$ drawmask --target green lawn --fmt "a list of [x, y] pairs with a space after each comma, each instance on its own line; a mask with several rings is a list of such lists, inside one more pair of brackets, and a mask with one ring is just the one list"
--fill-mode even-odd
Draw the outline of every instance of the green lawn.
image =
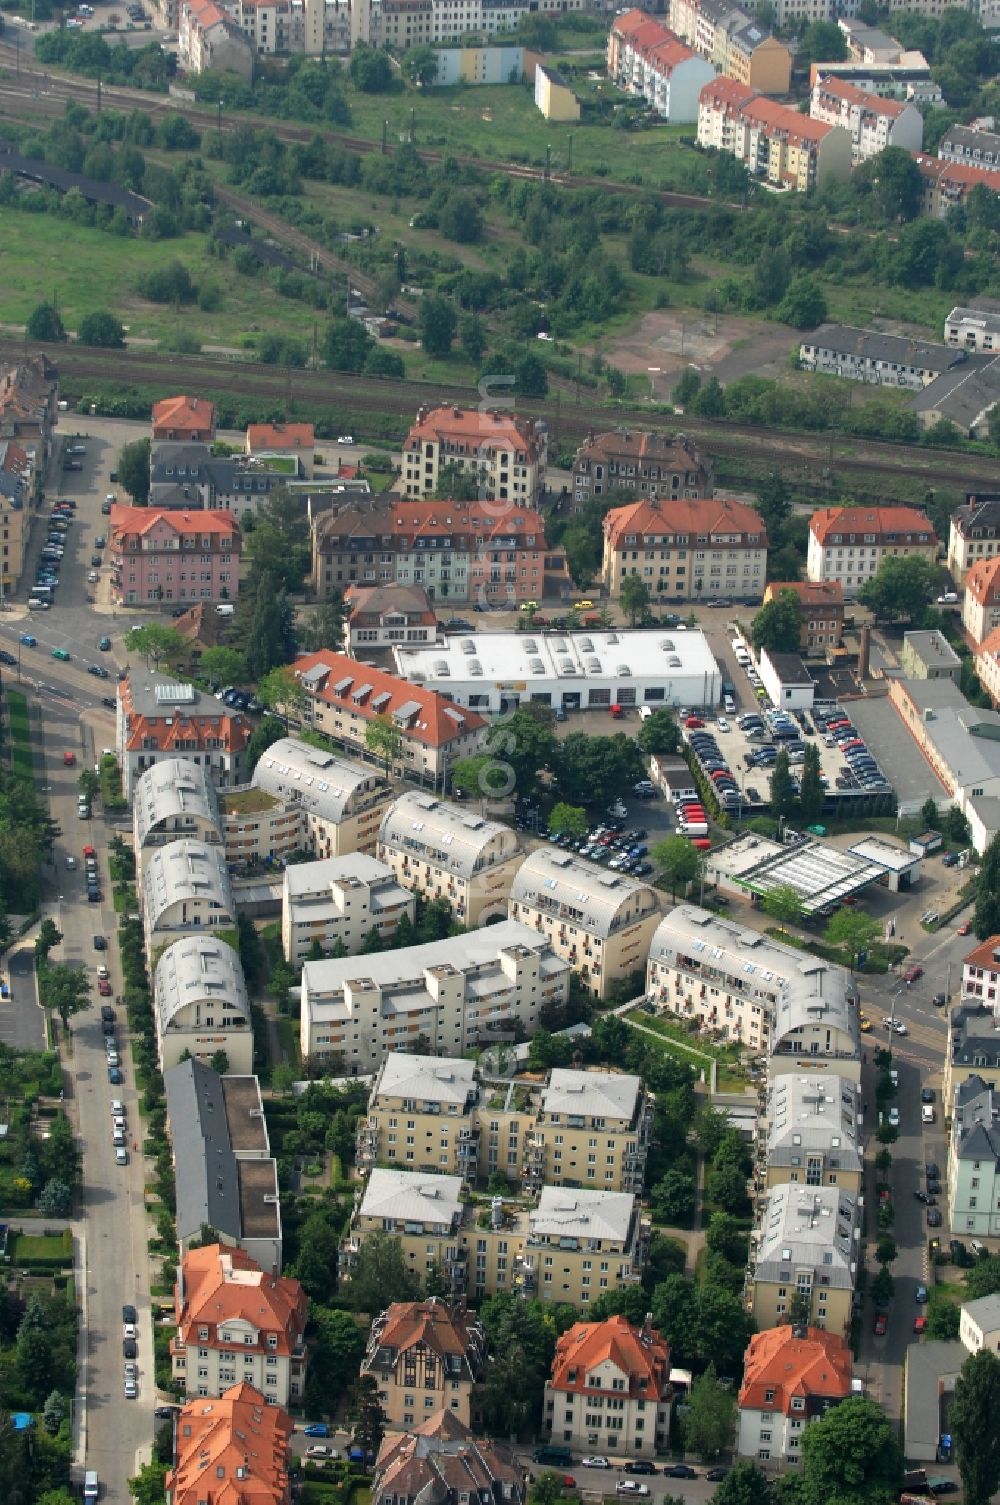
[[289, 1064], [296, 1068], [300, 1063], [300, 1039], [299, 1034], [292, 1020], [281, 1015], [276, 1021], [276, 1030], [279, 1043]]
[[18, 690], [8, 689], [6, 695], [9, 720], [11, 744], [11, 763], [13, 773], [30, 781], [34, 774], [34, 764], [30, 718], [27, 699], [24, 693]]
[[23, 1263], [33, 1260], [52, 1260], [65, 1259], [66, 1263], [72, 1263], [72, 1252], [67, 1257], [64, 1239], [60, 1233], [55, 1235], [17, 1233], [14, 1237], [9, 1252], [13, 1264]]

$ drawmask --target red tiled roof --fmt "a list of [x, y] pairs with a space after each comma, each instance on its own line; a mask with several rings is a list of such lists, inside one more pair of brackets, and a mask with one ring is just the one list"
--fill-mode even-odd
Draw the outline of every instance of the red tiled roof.
[[843, 588], [839, 582], [811, 582], [805, 581], [785, 582], [771, 581], [765, 589], [765, 600], [771, 600], [784, 591], [793, 591], [803, 606], [844, 606]]
[[[405, 704], [417, 705], [417, 709], [401, 728], [404, 737], [431, 747], [440, 747], [484, 728], [487, 722], [476, 711], [455, 705], [437, 692], [360, 663], [346, 655], [327, 650], [297, 658], [291, 668], [299, 678], [309, 670], [319, 668], [327, 672], [313, 684], [316, 697], [327, 705], [342, 706], [367, 720], [386, 715], [389, 719]], [[352, 693], [366, 685], [372, 687], [362, 703], [354, 702]], [[385, 693], [389, 698], [375, 710], [372, 702]], [[348, 681], [339, 695], [335, 688], [342, 681]]]
[[991, 604], [1000, 598], [1000, 555], [992, 558], [979, 560], [971, 568], [966, 578], [965, 587], [968, 594], [980, 604]]
[[[781, 1411], [785, 1415], [791, 1414], [793, 1397], [839, 1400], [850, 1396], [852, 1380], [852, 1355], [843, 1337], [833, 1332], [810, 1327], [804, 1336], [798, 1336], [798, 1329], [786, 1325], [755, 1334], [751, 1339], [744, 1358], [744, 1380], [738, 1397], [741, 1409]], [[774, 1399], [765, 1400], [772, 1390]]]
[[1000, 933], [987, 938], [976, 945], [963, 959], [963, 966], [977, 967], [995, 973], [1000, 972], [1000, 964], [993, 953], [1000, 948]]
[[762, 547], [766, 546], [765, 524], [754, 508], [745, 503], [726, 498], [696, 499], [671, 498], [660, 505], [654, 501], [642, 500], [610, 511], [604, 518], [604, 531], [613, 548], [622, 547], [621, 540], [627, 534], [655, 533], [661, 535], [692, 534], [749, 534], [759, 538]]
[[634, 51], [646, 52], [668, 38], [672, 35], [660, 22], [652, 18], [647, 17], [646, 21], [632, 33], [630, 40], [631, 46]]
[[668, 35], [664, 40], [648, 51], [648, 55], [656, 64], [661, 71], [672, 69], [695, 55], [692, 49], [677, 38]]
[[757, 97], [757, 91], [728, 76], [720, 75], [716, 79], [705, 84], [699, 94], [699, 105], [725, 106], [735, 109], [740, 109]]
[[781, 104], [776, 100], [760, 96], [747, 102], [741, 109], [742, 118], [759, 125], [769, 132], [785, 133], [790, 140], [818, 142], [826, 137], [835, 127], [826, 122], [812, 119], [803, 115], [797, 110]]
[[393, 584], [366, 586], [352, 582], [344, 590], [343, 597], [351, 625], [357, 625], [366, 619], [374, 621], [392, 612], [404, 613], [408, 621], [430, 626], [436, 623], [437, 619], [427, 595], [422, 587]]
[[610, 1360], [627, 1379], [627, 1394], [636, 1398], [660, 1399], [669, 1384], [670, 1346], [656, 1329], [637, 1328], [621, 1314], [597, 1323], [577, 1322], [558, 1339], [552, 1366], [550, 1386], [562, 1393], [584, 1393], [590, 1390], [587, 1378], [602, 1364]]
[[245, 1383], [228, 1388], [219, 1398], [197, 1398], [187, 1403], [176, 1417], [176, 1463], [166, 1476], [166, 1486], [174, 1505], [282, 1505], [290, 1499], [288, 1452], [293, 1425], [283, 1408], [269, 1404], [255, 1387]]
[[125, 750], [129, 752], [151, 751], [188, 753], [190, 743], [195, 742], [197, 751], [205, 751], [210, 746], [230, 755], [241, 753], [249, 739], [251, 728], [246, 716], [241, 712], [231, 710], [219, 701], [211, 711], [187, 711], [184, 706], [166, 704], [161, 713], [154, 715], [139, 714], [134, 710], [131, 676], [118, 686], [120, 700], [126, 719]]
[[426, 440], [475, 442], [486, 448], [510, 448], [526, 451], [532, 461], [541, 455], [542, 441], [530, 420], [519, 417], [508, 411], [439, 407], [432, 409], [421, 409], [416, 422], [411, 427], [403, 447], [404, 452], [416, 448]]
[[158, 523], [165, 522], [180, 536], [194, 536], [215, 535], [221, 538], [231, 538], [235, 549], [241, 548], [242, 537], [239, 523], [231, 512], [220, 510], [186, 510], [155, 507], [132, 507], [114, 504], [111, 511], [109, 531], [113, 543], [132, 535], [145, 535]]
[[178, 395], [155, 402], [152, 408], [152, 424], [154, 432], [160, 428], [209, 431], [214, 432], [215, 424], [215, 411], [214, 404], [204, 399]]
[[810, 530], [821, 546], [825, 546], [827, 538], [833, 533], [862, 535], [873, 534], [878, 538], [891, 534], [907, 533], [921, 535], [921, 541], [935, 545], [937, 541], [933, 527], [926, 515], [914, 508], [902, 506], [877, 507], [855, 506], [820, 509], [810, 517]]
[[978, 185], [982, 185], [1000, 194], [1000, 171], [984, 171], [970, 165], [947, 161], [917, 153], [911, 153], [923, 177], [936, 179], [939, 184], [956, 184], [970, 189]]
[[615, 18], [611, 30], [622, 37], [634, 37], [652, 18], [645, 12], [640, 9], [632, 9]]
[[[245, 1251], [216, 1244], [190, 1250], [182, 1260], [183, 1300], [180, 1279], [175, 1287], [175, 1313], [181, 1336], [188, 1347], [222, 1347], [217, 1328], [241, 1318], [261, 1333], [259, 1343], [242, 1345], [250, 1353], [265, 1352], [289, 1357], [301, 1344], [306, 1322], [307, 1306], [305, 1292], [297, 1279], [265, 1273]], [[197, 1336], [196, 1328], [208, 1328], [208, 1339]], [[268, 1346], [267, 1335], [276, 1334], [276, 1347]]]
[[848, 80], [833, 76], [829, 76], [819, 80], [819, 87], [822, 93], [858, 106], [871, 113], [896, 118], [902, 114], [906, 107], [906, 102], [887, 98], [862, 90]]
[[450, 1310], [446, 1302], [435, 1297], [420, 1301], [393, 1303], [380, 1320], [381, 1328], [377, 1335], [379, 1348], [391, 1348], [401, 1355], [420, 1344], [443, 1359], [452, 1356], [464, 1361], [456, 1375], [464, 1379], [477, 1376], [481, 1367], [482, 1334], [474, 1315], [463, 1309]]
[[250, 424], [247, 428], [247, 446], [250, 453], [279, 450], [313, 450], [315, 446], [315, 430], [313, 425], [308, 423], [276, 423], [274, 424]]

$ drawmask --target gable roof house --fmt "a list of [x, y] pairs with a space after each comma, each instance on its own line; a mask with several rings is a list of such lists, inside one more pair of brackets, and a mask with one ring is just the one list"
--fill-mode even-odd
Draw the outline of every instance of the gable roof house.
[[216, 431], [216, 418], [214, 404], [201, 398], [178, 395], [154, 402], [152, 409], [152, 440], [153, 444], [165, 441], [208, 444], [214, 440]]

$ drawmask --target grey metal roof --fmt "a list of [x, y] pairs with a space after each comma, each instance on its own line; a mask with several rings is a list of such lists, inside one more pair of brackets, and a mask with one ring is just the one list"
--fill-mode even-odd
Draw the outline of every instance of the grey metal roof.
[[922, 341], [843, 324], [827, 323], [803, 337], [802, 344], [811, 348], [868, 361], [893, 363], [940, 373], [966, 364], [970, 358], [967, 353], [937, 342]]
[[1000, 1326], [1000, 1294], [993, 1294], [962, 1303], [962, 1312], [984, 1332], [996, 1331]]
[[477, 1094], [476, 1070], [473, 1060], [451, 1059], [393, 1051], [385, 1058], [372, 1091], [371, 1100], [375, 1104], [379, 1098], [404, 1098], [441, 1104], [453, 1104], [463, 1108]]
[[757, 1245], [755, 1280], [773, 1283], [784, 1282], [786, 1270], [789, 1284], [794, 1285], [795, 1270], [804, 1268], [822, 1273], [823, 1282], [834, 1288], [851, 1289], [855, 1284], [859, 1245], [853, 1236], [858, 1225], [856, 1201], [851, 1195], [835, 1187], [809, 1187], [798, 1184], [784, 1184], [771, 1188], [763, 1208]]
[[634, 1195], [596, 1190], [543, 1186], [537, 1208], [528, 1214], [530, 1234], [552, 1240], [567, 1238], [609, 1241], [623, 1245], [627, 1245], [638, 1203]]
[[911, 631], [904, 634], [904, 648], [908, 647], [923, 664], [928, 667], [939, 668], [943, 665], [949, 668], [960, 668], [962, 661], [939, 629]]
[[4, 142], [0, 144], [0, 171], [8, 171], [64, 193], [75, 190], [88, 202], [122, 209], [130, 220], [139, 221], [153, 207], [152, 201], [118, 186], [52, 165], [42, 159], [25, 157]]
[[[591, 934], [603, 938], [610, 936], [617, 927], [626, 905], [632, 920], [654, 913], [658, 908], [655, 892], [648, 884], [629, 876], [612, 873], [585, 859], [545, 846], [532, 851], [514, 875], [511, 887], [511, 904], [520, 903], [550, 913], [560, 913], [560, 905], [580, 915], [574, 922]], [[637, 895], [641, 901], [636, 909], [632, 904]]]
[[[133, 799], [133, 821], [137, 849], [141, 849], [153, 828], [167, 819], [189, 819], [200, 828], [211, 827], [221, 840], [221, 825], [215, 789], [209, 778], [207, 769], [185, 758], [169, 758], [155, 763], [143, 772], [135, 784]], [[197, 835], [207, 835], [206, 831], [199, 829]]]
[[450, 1227], [461, 1218], [462, 1210], [461, 1192], [462, 1176], [430, 1174], [401, 1170], [376, 1168], [371, 1171], [359, 1211], [361, 1216]]
[[184, 837], [153, 850], [142, 876], [141, 893], [147, 939], [155, 931], [164, 915], [173, 905], [187, 901], [204, 900], [231, 923], [235, 915], [234, 901], [223, 847]]
[[161, 1036], [176, 1021], [181, 1029], [190, 1027], [181, 1015], [188, 1008], [203, 1004], [211, 1004], [241, 1017], [249, 1027], [250, 1005], [239, 957], [230, 944], [209, 933], [186, 936], [167, 948], [158, 962], [154, 977], [154, 1007]]
[[541, 1095], [542, 1112], [572, 1116], [597, 1116], [614, 1121], [631, 1122], [643, 1088], [639, 1076], [607, 1071], [589, 1071], [554, 1068]]
[[904, 1451], [907, 1458], [931, 1463], [935, 1458], [945, 1417], [944, 1407], [946, 1395], [954, 1390], [955, 1381], [969, 1355], [960, 1341], [929, 1341], [925, 1339], [909, 1344], [906, 1350], [906, 1383], [904, 1387]]
[[[979, 150], [984, 158], [991, 153], [995, 161], [1000, 155], [1000, 135], [994, 132], [977, 130], [971, 127], [956, 124], [949, 127], [940, 140], [938, 154], [939, 158], [947, 158], [949, 145], [964, 148], [959, 154], [960, 160], [968, 160], [968, 156]], [[958, 309], [948, 316], [950, 322], [956, 314], [978, 317], [982, 311], [975, 309]], [[1000, 330], [1000, 321], [994, 326]]]
[[858, 1127], [860, 1110], [859, 1089], [855, 1082], [833, 1075], [800, 1076], [794, 1073], [776, 1075], [771, 1081], [767, 1101], [767, 1157], [769, 1166], [804, 1166], [803, 1156], [810, 1151], [821, 1153], [828, 1167], [859, 1172], [862, 1163]]
[[412, 851], [415, 856], [470, 879], [477, 870], [514, 857], [518, 851], [517, 837], [507, 826], [480, 816], [473, 807], [461, 807], [422, 792], [406, 791], [386, 810], [379, 832], [379, 846], [401, 852]]
[[176, 1185], [176, 1231], [179, 1240], [195, 1237], [205, 1223], [235, 1242], [241, 1235], [240, 1200], [237, 1163], [230, 1140], [221, 1077], [210, 1068], [192, 1058], [169, 1069], [164, 1075], [164, 1087], [173, 1153]]
[[287, 801], [292, 799], [322, 819], [337, 823], [352, 814], [378, 792], [389, 790], [386, 782], [374, 769], [293, 738], [283, 738], [268, 748], [257, 763], [252, 780], [253, 785]]
[[[955, 306], [946, 317], [946, 324], [967, 323], [978, 325], [985, 331], [1000, 333], [1000, 311], [963, 306]], [[950, 139], [960, 137], [971, 137], [974, 141], [982, 135], [995, 143], [995, 149], [1000, 153], [1000, 135], [992, 136], [987, 133], [978, 133], [961, 126], [952, 126], [942, 139], [942, 146]]]
[[913, 397], [912, 406], [917, 413], [937, 413], [953, 422], [967, 434], [971, 431], [1000, 400], [1000, 356], [965, 352], [967, 365], [946, 371]]

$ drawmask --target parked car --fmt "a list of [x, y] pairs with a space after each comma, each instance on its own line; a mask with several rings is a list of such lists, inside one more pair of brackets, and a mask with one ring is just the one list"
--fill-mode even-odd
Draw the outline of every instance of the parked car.
[[885, 1336], [888, 1326], [888, 1315], [882, 1311], [876, 1314], [873, 1331], [875, 1336]]

